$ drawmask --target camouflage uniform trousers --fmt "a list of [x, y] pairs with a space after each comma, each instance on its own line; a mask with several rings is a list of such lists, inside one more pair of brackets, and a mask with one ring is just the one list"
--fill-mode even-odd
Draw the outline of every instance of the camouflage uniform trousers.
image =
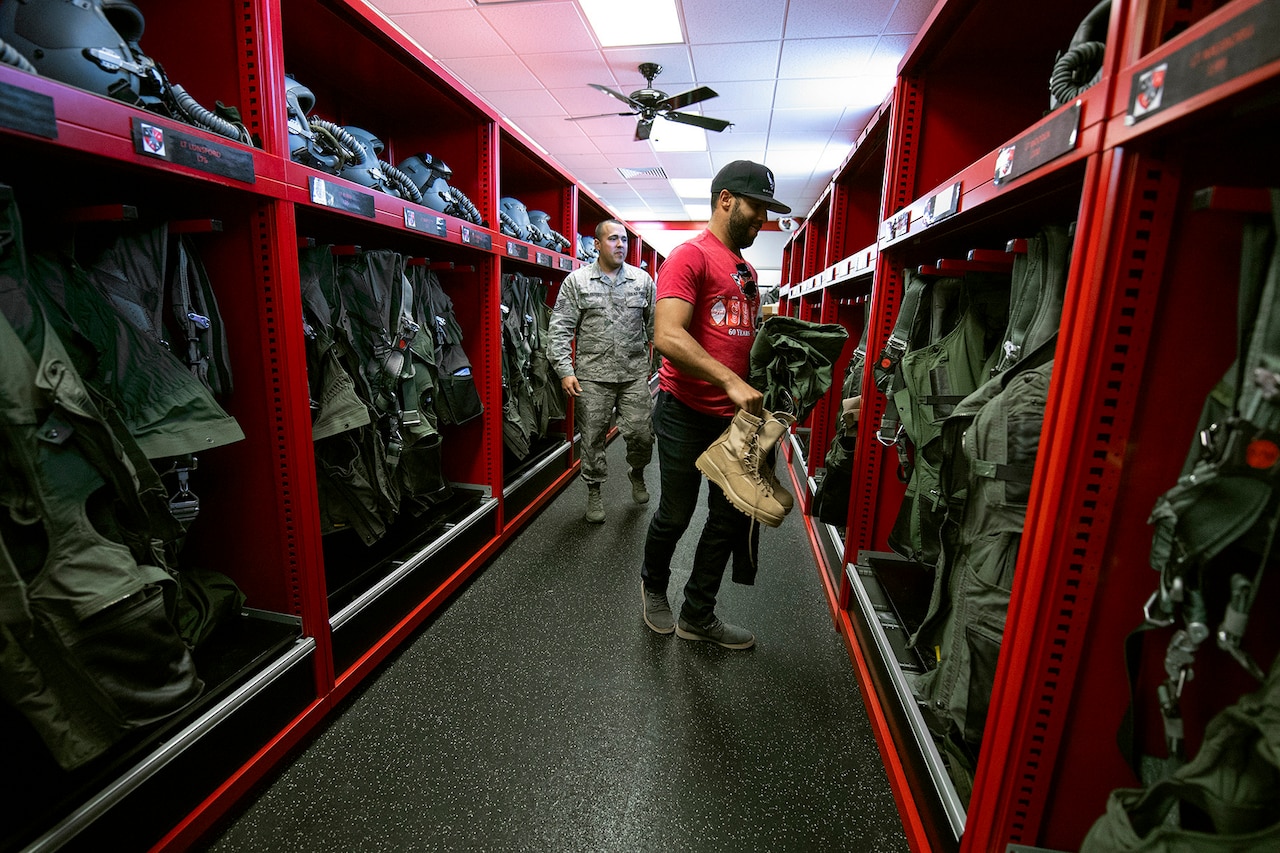
[[616, 423], [627, 447], [626, 460], [630, 469], [643, 469], [651, 460], [654, 441], [651, 417], [652, 399], [647, 375], [622, 382], [598, 382], [578, 378], [583, 392], [575, 401], [575, 419], [582, 436], [580, 453], [582, 478], [589, 484], [606, 481], [608, 473], [605, 449], [608, 432], [614, 421], [614, 412], [616, 407]]

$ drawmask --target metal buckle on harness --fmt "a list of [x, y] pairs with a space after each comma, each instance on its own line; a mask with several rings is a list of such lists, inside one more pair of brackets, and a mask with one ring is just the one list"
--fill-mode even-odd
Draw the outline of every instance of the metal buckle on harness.
[[899, 445], [905, 430], [904, 424], [899, 423], [892, 439], [886, 440], [883, 434], [883, 428], [876, 433], [876, 441], [885, 447], [893, 447]]
[[168, 502], [168, 508], [173, 517], [183, 525], [187, 526], [198, 516], [200, 509], [200, 498], [189, 490], [189, 473], [198, 467], [198, 458], [191, 455], [188, 459], [188, 464], [184, 466], [176, 464], [168, 473], [175, 473], [178, 481], [178, 489], [170, 498]]

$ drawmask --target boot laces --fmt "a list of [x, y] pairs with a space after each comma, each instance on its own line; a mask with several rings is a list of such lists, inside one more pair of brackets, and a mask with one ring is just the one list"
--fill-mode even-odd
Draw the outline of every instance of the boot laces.
[[760, 451], [758, 440], [758, 436], [752, 436], [744, 458], [745, 467], [752, 479], [757, 485], [762, 486], [766, 496], [773, 496], [773, 487], [768, 477], [764, 476], [761, 471], [763, 456]]

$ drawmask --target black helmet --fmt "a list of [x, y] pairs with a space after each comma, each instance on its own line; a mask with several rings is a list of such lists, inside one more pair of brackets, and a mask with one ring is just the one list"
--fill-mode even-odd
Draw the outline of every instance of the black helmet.
[[409, 157], [396, 166], [419, 188], [423, 198], [422, 203], [426, 206], [443, 213], [450, 213], [451, 195], [448, 181], [452, 176], [452, 170], [441, 160], [433, 158], [431, 154], [423, 152]]
[[[504, 232], [519, 239], [527, 239], [530, 235], [530, 219], [527, 209], [523, 203], [514, 197], [501, 197], [500, 202], [500, 210]], [[508, 228], [516, 233], [511, 233]]]
[[[359, 144], [353, 152], [355, 156], [341, 168], [339, 176], [351, 181], [374, 189], [385, 190], [387, 185], [385, 175], [381, 169], [378, 157], [384, 147], [382, 141], [366, 130], [352, 126], [347, 126], [342, 129]], [[351, 139], [342, 139], [343, 144], [350, 144]]]
[[149, 69], [137, 61], [129, 43], [136, 44], [144, 29], [143, 15], [132, 3], [121, 0], [27, 0], [23, 2], [0, 3], [0, 39], [24, 56], [41, 75], [83, 89], [138, 105], [143, 88], [141, 78], [149, 73]]

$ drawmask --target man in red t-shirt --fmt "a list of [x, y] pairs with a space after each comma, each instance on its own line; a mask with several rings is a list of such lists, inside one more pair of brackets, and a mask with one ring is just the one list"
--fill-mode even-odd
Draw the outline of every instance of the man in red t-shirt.
[[763, 410], [763, 393], [747, 383], [750, 353], [758, 325], [759, 295], [754, 270], [740, 252], [751, 245], [767, 220], [767, 212], [789, 213], [791, 209], [774, 198], [774, 175], [762, 164], [741, 160], [728, 163], [712, 180], [712, 213], [706, 231], [672, 250], [658, 274], [654, 344], [664, 357], [652, 421], [657, 439], [661, 486], [659, 504], [648, 529], [642, 573], [643, 618], [651, 630], [737, 649], [751, 648], [755, 638], [749, 630], [721, 621], [715, 614], [716, 597], [725, 568], [736, 546], [748, 540], [752, 519], [731, 504], [721, 489], [708, 487], [708, 518], [700, 536], [678, 621], [674, 619], [666, 596], [674, 551], [696, 508], [702, 477], [694, 462], [725, 431], [739, 408], [759, 417]]

